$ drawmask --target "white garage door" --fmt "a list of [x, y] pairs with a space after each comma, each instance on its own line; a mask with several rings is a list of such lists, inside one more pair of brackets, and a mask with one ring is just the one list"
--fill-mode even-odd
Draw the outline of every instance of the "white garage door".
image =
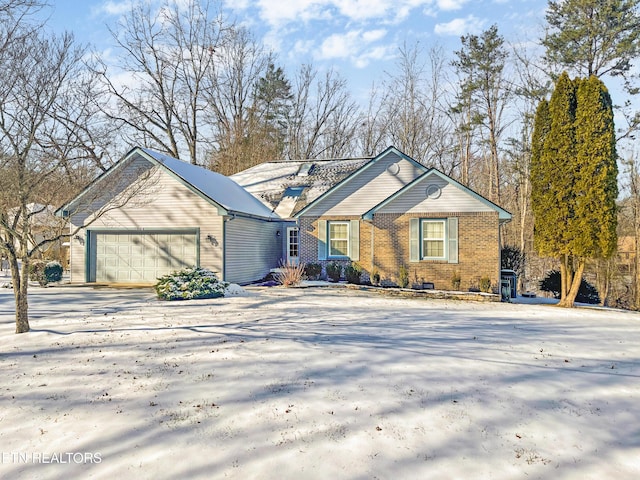
[[197, 247], [196, 234], [192, 232], [120, 232], [112, 233], [95, 233], [95, 282], [133, 283], [155, 283], [157, 278], [185, 267], [192, 267], [197, 265]]

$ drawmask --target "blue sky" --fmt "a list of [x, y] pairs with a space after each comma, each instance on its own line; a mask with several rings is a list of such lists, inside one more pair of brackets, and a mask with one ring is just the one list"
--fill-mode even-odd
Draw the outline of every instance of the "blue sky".
[[[247, 25], [255, 35], [277, 54], [280, 62], [291, 75], [300, 64], [309, 63], [320, 69], [333, 67], [347, 79], [352, 90], [369, 88], [372, 81], [380, 79], [383, 71], [390, 71], [399, 48], [404, 42], [411, 46], [416, 42], [426, 49], [436, 45], [442, 46], [448, 54], [459, 48], [461, 35], [480, 33], [494, 23], [507, 41], [516, 43], [535, 42], [543, 33], [545, 0], [221, 0], [227, 15], [238, 22]], [[114, 25], [120, 15], [129, 9], [132, 0], [54, 0], [50, 23], [55, 30], [68, 30], [73, 32], [80, 41], [93, 43], [99, 50], [107, 50], [112, 43], [106, 25]]]

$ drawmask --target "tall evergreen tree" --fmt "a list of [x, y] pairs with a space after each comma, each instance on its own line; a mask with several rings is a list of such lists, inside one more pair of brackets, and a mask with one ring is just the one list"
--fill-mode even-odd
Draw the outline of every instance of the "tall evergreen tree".
[[583, 275], [586, 259], [609, 258], [615, 249], [616, 237], [617, 168], [612, 104], [606, 88], [596, 76], [572, 81], [566, 72], [560, 76], [548, 105], [544, 100], [538, 108], [532, 141], [533, 154], [531, 179], [532, 187], [532, 201], [535, 220], [534, 245], [539, 254], [559, 258], [562, 277], [560, 306], [573, 306]]
[[504, 39], [498, 32], [497, 26], [493, 25], [479, 36], [471, 35], [461, 37], [462, 49], [455, 52], [457, 59], [452, 63], [461, 78], [461, 104], [459, 108], [469, 108], [468, 124], [463, 127], [467, 129], [473, 128], [473, 123], [477, 122], [483, 130], [489, 152], [488, 167], [489, 174], [488, 197], [497, 203], [501, 202], [500, 148], [501, 136], [505, 128], [503, 113], [512, 95], [511, 89], [505, 73], [505, 68], [509, 55], [504, 45]]

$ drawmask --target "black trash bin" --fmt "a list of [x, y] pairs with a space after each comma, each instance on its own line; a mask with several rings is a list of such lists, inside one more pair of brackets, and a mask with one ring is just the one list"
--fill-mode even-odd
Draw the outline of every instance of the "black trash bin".
[[517, 275], [515, 271], [507, 269], [503, 269], [501, 272], [501, 284], [504, 283], [503, 288], [507, 288], [507, 281], [508, 283], [508, 291], [509, 289], [508, 296], [510, 298], [517, 298]]

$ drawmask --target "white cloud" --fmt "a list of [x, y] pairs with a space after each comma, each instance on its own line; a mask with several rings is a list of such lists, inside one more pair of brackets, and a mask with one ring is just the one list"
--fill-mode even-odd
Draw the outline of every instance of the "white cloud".
[[367, 31], [356, 30], [341, 34], [332, 34], [323, 41], [316, 55], [319, 60], [333, 60], [338, 59], [350, 61], [357, 68], [364, 68], [372, 61], [380, 60], [391, 56], [394, 47], [390, 45], [375, 45], [375, 43], [382, 39], [387, 35], [387, 31], [382, 29]]
[[109, 1], [103, 3], [97, 7], [97, 11], [99, 12], [117, 16], [124, 14], [131, 10], [133, 2], [132, 0], [114, 1], [109, 0]]
[[440, 10], [447, 11], [460, 10], [469, 0], [437, 0], [436, 4]]
[[459, 36], [467, 34], [473, 34], [478, 33], [483, 29], [484, 21], [472, 15], [470, 15], [464, 18], [457, 18], [447, 23], [439, 23], [434, 26], [434, 31], [437, 35], [448, 36]]
[[356, 57], [370, 44], [383, 38], [386, 34], [386, 30], [375, 30], [362, 32], [361, 30], [350, 31], [345, 34], [332, 34], [322, 42], [318, 56], [321, 59], [347, 58]]

